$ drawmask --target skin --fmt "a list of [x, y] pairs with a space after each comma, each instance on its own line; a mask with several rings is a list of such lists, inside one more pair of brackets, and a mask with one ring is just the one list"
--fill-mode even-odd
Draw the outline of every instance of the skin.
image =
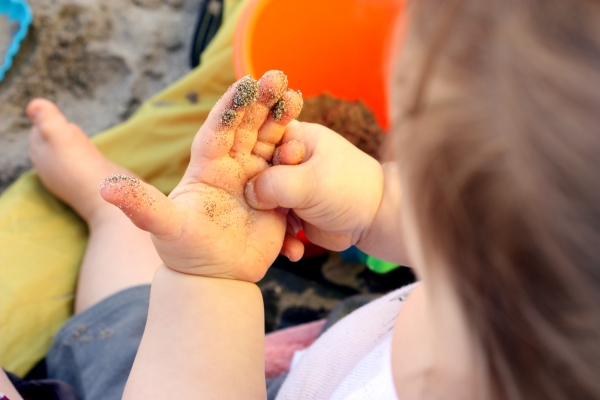
[[[45, 187], [78, 212], [89, 225], [90, 238], [78, 284], [76, 310], [80, 312], [116, 292], [140, 284], [154, 282], [147, 329], [124, 398], [162, 395], [168, 398], [195, 398], [199, 392], [217, 398], [261, 398], [264, 394], [263, 306], [260, 291], [251, 281], [260, 279], [281, 249], [292, 248], [300, 242], [286, 235], [286, 210], [257, 211], [244, 204], [243, 191], [248, 179], [268, 166], [287, 124], [299, 114], [302, 100], [299, 94], [286, 88], [287, 80], [281, 73], [269, 72], [258, 83], [258, 101], [236, 109], [235, 123], [225, 128], [219, 122], [224, 109], [231, 109], [236, 85], [226, 93], [197, 135], [193, 145], [191, 162], [183, 180], [168, 198], [141, 182], [136, 190], [141, 199], [155, 198], [154, 203], [147, 202], [132, 208], [131, 195], [121, 190], [130, 180], [102, 185], [101, 194], [108, 202], [98, 197], [98, 184], [109, 174], [133, 174], [114, 165], [103, 157], [79, 128], [67, 121], [54, 104], [46, 100], [34, 100], [28, 107], [27, 112], [34, 125], [30, 136], [30, 156]], [[226, 212], [215, 212], [211, 217], [205, 208], [206, 197], [215, 196], [217, 206], [228, 205]], [[269, 109], [278, 101], [287, 102], [286, 111], [275, 121]], [[0, 391], [13, 394], [8, 383], [0, 380]], [[252, 216], [251, 227], [236, 222], [246, 216]], [[286, 162], [299, 163], [303, 155], [295, 153], [295, 159], [285, 158]], [[156, 244], [167, 267], [163, 266], [152, 241]], [[239, 386], [222, 384], [237, 381]], [[141, 231], [135, 224], [153, 233]], [[165, 383], [164, 375], [173, 378]], [[121, 205], [122, 211], [111, 204]]]
[[33, 124], [29, 140], [29, 155], [41, 181], [53, 194], [73, 208], [87, 223], [90, 234], [89, 240], [79, 273], [75, 301], [75, 313], [79, 313], [105, 298], [126, 288], [150, 283], [156, 269], [162, 262], [154, 248], [149, 234], [136, 228], [119, 210], [103, 201], [97, 194], [99, 184], [107, 175], [117, 173], [130, 173], [107, 160], [91, 142], [78, 126], [68, 122], [55, 105], [48, 100], [38, 99], [31, 102], [27, 108], [27, 113]]
[[[290, 207], [302, 220], [301, 224], [311, 242], [337, 251], [355, 245], [366, 253], [382, 259], [412, 267], [420, 283], [405, 303], [394, 327], [392, 346], [392, 371], [397, 394], [400, 399], [440, 399], [444, 400], [485, 398], [484, 389], [476, 383], [482, 381], [481, 355], [476, 345], [463, 311], [446, 270], [443, 259], [431, 257], [425, 262], [425, 252], [419, 240], [420, 232], [411, 210], [410, 190], [397, 163], [377, 164], [334, 133], [322, 126], [293, 122], [288, 128], [282, 142], [301, 148], [305, 155], [301, 166], [274, 166], [255, 177], [253, 186], [246, 188], [246, 197], [252, 206], [261, 209], [268, 209], [278, 206]], [[403, 50], [396, 64], [396, 74], [391, 92], [393, 106], [391, 112], [394, 121], [401, 117], [400, 112], [412, 102], [413, 86], [421, 68], [423, 45], [409, 35], [403, 46]], [[427, 100], [433, 102], [451, 96], [451, 86], [434, 76], [429, 82]]]
[[17, 392], [13, 385], [10, 382], [7, 376], [4, 371], [0, 369], [0, 391], [11, 400], [23, 400], [21, 396]]
[[449, 279], [443, 275], [443, 261], [436, 265], [426, 265], [418, 238], [418, 228], [412, 217], [411, 208], [402, 185], [402, 176], [396, 163], [379, 164], [333, 132], [321, 126], [294, 122], [289, 127], [282, 141], [291, 138], [304, 147], [305, 161], [300, 166], [275, 166], [254, 177], [254, 186], [246, 188], [246, 197], [253, 206], [267, 209], [278, 206], [290, 207], [302, 220], [302, 226], [312, 243], [331, 249], [340, 250], [355, 244], [368, 254], [412, 266], [421, 283], [405, 303], [395, 325], [392, 346], [392, 368], [397, 395], [402, 399], [471, 399], [475, 355], [465, 319]]
[[[425, 267], [416, 224], [411, 219], [410, 205], [403, 197], [402, 178], [393, 164], [382, 166], [324, 127], [293, 122], [294, 115], [276, 122], [269, 117], [270, 104], [260, 100], [237, 111], [236, 123], [224, 130], [217, 124], [224, 109], [230, 109], [235, 85], [221, 99], [195, 138], [189, 167], [179, 186], [167, 198], [151, 186], [143, 186], [145, 197], [154, 199], [151, 204], [132, 208], [121, 183], [103, 186], [101, 196], [108, 202], [120, 207], [136, 226], [148, 232], [164, 265], [147, 267], [147, 272], [154, 273], [148, 323], [125, 393], [124, 399], [145, 397], [196, 398], [199, 392], [206, 398], [265, 398], [262, 299], [254, 282], [262, 277], [280, 250], [295, 260], [302, 254], [302, 245], [289, 234], [302, 225], [311, 241], [331, 249], [341, 250], [353, 244], [378, 257], [399, 262], [410, 261], [422, 282], [405, 304], [396, 324], [392, 349], [392, 367], [397, 393], [403, 399], [470, 398], [474, 354], [463, 315], [447, 278], [428, 271], [443, 271], [443, 264]], [[103, 223], [109, 225], [119, 219], [102, 205], [88, 206], [91, 196], [72, 194], [78, 188], [52, 177], [78, 165], [59, 166], [40, 173], [42, 180], [50, 190], [76, 209], [90, 225], [92, 231]], [[61, 113], [37, 101], [28, 108], [30, 116], [51, 150], [37, 153], [46, 144], [37, 142], [32, 131], [32, 159], [37, 168], [64, 156], [58, 139], [68, 122], [50, 130], [44, 124]], [[210, 216], [206, 209], [206, 198], [212, 196], [229, 205], [228, 213]], [[252, 227], [231, 222], [232, 213], [240, 218], [252, 217]], [[278, 162], [301, 165], [283, 165], [267, 168], [269, 157], [279, 152]], [[95, 236], [98, 248], [109, 245], [106, 234]], [[101, 172], [114, 173], [113, 167], [107, 164]], [[276, 84], [266, 77], [261, 85]], [[292, 218], [281, 208], [293, 209]], [[114, 294], [115, 285], [102, 296]], [[265, 139], [265, 146], [255, 144]]]
[[[255, 282], [261, 279], [282, 248], [295, 243], [292, 238], [288, 238], [291, 244], [284, 243], [286, 228], [286, 210], [276, 209], [258, 211], [248, 206], [243, 195], [244, 188], [250, 178], [268, 167], [268, 162], [288, 123], [295, 118], [301, 107], [288, 107], [294, 114], [287, 112], [276, 122], [270, 115], [270, 109], [277, 100], [260, 95], [256, 102], [236, 110], [237, 117], [231, 126], [223, 126], [220, 121], [223, 110], [232, 110], [232, 101], [238, 86], [234, 84], [215, 106], [193, 141], [190, 163], [180, 183], [167, 197], [151, 186], [147, 186], [146, 199], [152, 199], [152, 206], [131, 207], [122, 185], [118, 183], [101, 187], [100, 195], [108, 202], [122, 207], [136, 226], [151, 233], [154, 244], [164, 263], [170, 268], [182, 273]], [[273, 92], [272, 85], [283, 85], [285, 82], [273, 81], [268, 75], [259, 82], [259, 92]], [[289, 102], [301, 102], [300, 94], [290, 91], [282, 94]], [[263, 145], [260, 155], [254, 153], [258, 142]], [[214, 205], [218, 208], [214, 213], [207, 209]], [[271, 145], [270, 153], [263, 149]]]

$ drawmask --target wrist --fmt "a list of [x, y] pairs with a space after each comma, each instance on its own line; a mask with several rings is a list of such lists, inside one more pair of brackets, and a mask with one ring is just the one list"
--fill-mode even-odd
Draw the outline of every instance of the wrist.
[[163, 257], [164, 267], [180, 274], [195, 277], [203, 277], [236, 281], [244, 281], [250, 283], [254, 283], [260, 280], [266, 272], [267, 268], [261, 265], [257, 262], [252, 263], [248, 256], [244, 259], [240, 258], [236, 263], [222, 264], [217, 263], [211, 264], [207, 263], [199, 259], [193, 261], [193, 257], [182, 258], [182, 260], [178, 260], [173, 257], [170, 260]]
[[228, 276], [210, 275], [211, 276], [186, 273], [162, 264], [156, 271], [152, 283], [152, 287], [160, 287], [169, 290], [176, 290], [181, 291], [182, 289], [189, 288], [195, 290], [194, 286], [203, 285], [216, 285], [221, 286], [225, 285], [231, 287], [248, 288], [249, 290], [258, 289], [255, 283]]
[[358, 218], [352, 222], [350, 244], [359, 247], [370, 241], [373, 229], [377, 227], [377, 221], [384, 195], [385, 185], [385, 177], [383, 165], [376, 160], [369, 156], [369, 164], [365, 164], [362, 169], [362, 173], [353, 179], [360, 184], [352, 190], [356, 191], [351, 195], [346, 197], [352, 202], [352, 207]]
[[376, 213], [371, 223], [364, 231], [355, 245], [364, 252], [370, 255], [387, 261], [394, 262], [407, 266], [407, 259], [404, 244], [400, 214], [401, 198], [401, 191], [398, 166], [395, 162], [390, 162], [382, 165], [383, 176], [383, 184], [382, 195], [380, 203]]
[[[234, 280], [185, 274], [161, 265], [157, 270], [152, 283], [148, 316], [142, 340], [125, 389], [123, 399], [154, 398], [191, 398], [202, 392], [202, 398], [264, 398], [264, 310], [261, 292], [255, 284]], [[233, 386], [224, 387], [222, 382], [236, 382]]]

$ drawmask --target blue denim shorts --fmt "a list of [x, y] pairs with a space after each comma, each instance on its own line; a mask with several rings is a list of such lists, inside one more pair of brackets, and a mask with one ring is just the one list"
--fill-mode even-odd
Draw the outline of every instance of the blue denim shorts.
[[58, 332], [46, 357], [48, 378], [65, 381], [75, 388], [81, 398], [87, 400], [121, 400], [125, 385], [134, 361], [144, 330], [148, 312], [150, 285], [144, 285], [127, 289], [115, 294], [73, 317]]
[[[142, 338], [148, 312], [150, 292], [150, 285], [142, 285], [118, 292], [70, 319], [57, 334], [46, 357], [47, 378], [61, 380], [73, 386], [82, 400], [120, 400]], [[331, 312], [324, 330], [357, 308], [372, 300], [374, 296], [356, 296], [347, 299], [341, 303]], [[268, 400], [275, 398], [287, 374], [266, 380]]]
[[[143, 285], [124, 290], [111, 296], [70, 319], [57, 334], [46, 357], [47, 374], [49, 379], [58, 379], [73, 386], [82, 400], [120, 400], [142, 338], [148, 313], [150, 290], [150, 285]], [[267, 380], [268, 400], [275, 398], [285, 378], [285, 374], [279, 377]]]

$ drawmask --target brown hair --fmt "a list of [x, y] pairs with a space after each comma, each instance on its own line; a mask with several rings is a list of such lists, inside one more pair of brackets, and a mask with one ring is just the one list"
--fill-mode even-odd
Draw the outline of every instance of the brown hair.
[[426, 257], [434, 252], [447, 263], [451, 279], [484, 358], [484, 373], [489, 399], [600, 399], [600, 2], [582, 0], [527, 0], [509, 1], [487, 0], [416, 0], [410, 6], [411, 17], [407, 44], [416, 50], [409, 55], [419, 63], [395, 130], [403, 173]]

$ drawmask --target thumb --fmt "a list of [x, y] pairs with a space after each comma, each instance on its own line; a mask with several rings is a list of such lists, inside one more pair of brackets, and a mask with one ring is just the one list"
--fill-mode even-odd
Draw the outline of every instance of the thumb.
[[247, 184], [245, 190], [245, 197], [248, 204], [252, 207], [259, 210], [267, 210], [274, 209], [278, 207], [289, 208], [304, 208], [310, 200], [314, 192], [315, 182], [313, 178], [313, 174], [306, 169], [311, 167], [306, 164], [301, 165], [295, 166], [282, 165], [270, 167], [253, 178]]
[[108, 176], [103, 180], [100, 186], [100, 196], [106, 201], [120, 208], [131, 220], [136, 226], [159, 237], [169, 236], [178, 233], [178, 226], [175, 218], [177, 214], [174, 204], [159, 190], [135, 177], [122, 174]]

